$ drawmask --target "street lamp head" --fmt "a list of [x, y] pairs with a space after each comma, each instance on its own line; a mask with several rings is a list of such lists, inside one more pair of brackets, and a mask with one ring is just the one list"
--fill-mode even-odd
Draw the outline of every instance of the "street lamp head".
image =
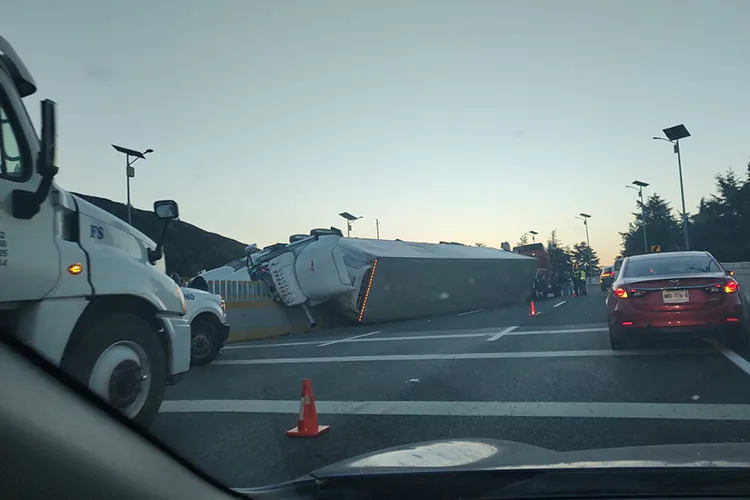
[[649, 186], [649, 183], [644, 182], [637, 180], [636, 180], [631, 183], [633, 184], [640, 187], [645, 187]]
[[150, 149], [147, 149], [144, 153], [144, 155], [147, 154], [155, 152], [153, 151], [155, 150], [148, 148]]
[[[145, 159], [144, 154], [138, 151], [120, 146], [112, 144], [112, 146], [117, 152], [122, 153], [128, 156], [131, 156], [142, 159]], [[153, 150], [149, 149], [145, 153], [153, 152]]]
[[671, 141], [675, 141], [692, 136], [683, 124], [681, 124], [669, 128], [663, 129], [663, 131], [667, 138]]
[[529, 234], [535, 235], [538, 235], [539, 233], [533, 230], [531, 230], [530, 229]]
[[338, 215], [342, 217], [346, 220], [350, 222], [357, 220], [362, 217], [356, 217], [351, 214], [347, 212], [343, 212]]
[[589, 218], [592, 217], [590, 214], [584, 213], [580, 213], [579, 215], [585, 218]]

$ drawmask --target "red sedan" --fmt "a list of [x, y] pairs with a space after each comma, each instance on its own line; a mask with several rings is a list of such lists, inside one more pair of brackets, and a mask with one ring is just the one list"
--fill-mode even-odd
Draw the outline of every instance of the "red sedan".
[[714, 336], [721, 337], [734, 347], [747, 346], [749, 337], [747, 329], [746, 300], [737, 281], [728, 274], [710, 253], [702, 251], [686, 251], [643, 255], [626, 257], [606, 299], [611, 348], [615, 350], [626, 349], [634, 339], [666, 335], [672, 337], [697, 337]]

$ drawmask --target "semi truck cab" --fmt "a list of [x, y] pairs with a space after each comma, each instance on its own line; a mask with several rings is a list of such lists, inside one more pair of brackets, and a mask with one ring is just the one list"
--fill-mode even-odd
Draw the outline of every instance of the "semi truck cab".
[[[148, 425], [157, 414], [167, 385], [177, 382], [190, 368], [190, 325], [185, 318], [186, 306], [182, 290], [166, 275], [161, 242], [157, 243], [121, 220], [64, 190], [53, 181], [58, 169], [55, 163], [56, 136], [55, 103], [49, 100], [42, 101], [41, 138], [36, 134], [23, 101], [36, 92], [36, 85], [30, 73], [8, 42], [0, 36], [0, 331], [16, 336], [136, 422]], [[177, 203], [167, 200], [155, 203], [155, 214], [166, 224], [179, 215]]]

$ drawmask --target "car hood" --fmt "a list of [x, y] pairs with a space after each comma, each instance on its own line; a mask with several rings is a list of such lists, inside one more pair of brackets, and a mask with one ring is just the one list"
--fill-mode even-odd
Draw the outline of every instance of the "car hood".
[[314, 471], [311, 475], [320, 479], [350, 475], [383, 473], [385, 474], [456, 470], [465, 470], [604, 468], [677, 467], [750, 467], [750, 443], [665, 445], [566, 451], [561, 452], [511, 441], [484, 439], [461, 439], [424, 442], [386, 449], [339, 462]]

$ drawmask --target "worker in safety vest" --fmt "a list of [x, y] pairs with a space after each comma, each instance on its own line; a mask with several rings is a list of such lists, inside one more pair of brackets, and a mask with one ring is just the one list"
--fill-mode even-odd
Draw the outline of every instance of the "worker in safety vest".
[[587, 294], [586, 283], [586, 273], [585, 269], [581, 266], [579, 276], [580, 290], [580, 294], [585, 295]]

